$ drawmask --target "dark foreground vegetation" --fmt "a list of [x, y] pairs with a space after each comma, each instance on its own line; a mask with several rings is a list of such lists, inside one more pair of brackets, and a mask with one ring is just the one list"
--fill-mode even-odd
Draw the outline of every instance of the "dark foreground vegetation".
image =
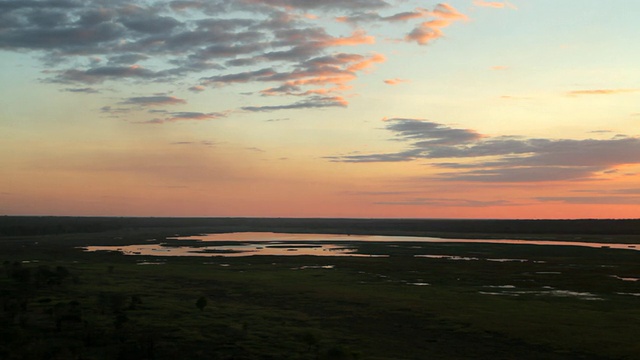
[[[82, 218], [37, 218], [31, 230], [25, 218], [4, 218], [0, 228], [22, 229], [29, 236], [8, 232], [0, 240], [0, 359], [433, 359], [637, 359], [640, 354], [640, 281], [640, 252], [631, 250], [523, 245], [429, 243], [354, 243], [360, 254], [389, 254], [389, 257], [314, 257], [296, 256], [196, 257], [126, 256], [116, 252], [85, 253], [79, 246], [102, 244], [128, 244], [180, 234], [191, 234], [203, 231], [258, 230], [308, 232], [393, 232], [405, 234], [416, 231], [417, 221], [403, 227], [393, 221], [382, 225], [371, 219], [360, 223], [348, 231], [346, 224], [353, 220], [299, 220], [227, 219], [189, 219], [185, 220]], [[621, 235], [583, 231], [557, 233], [568, 238], [587, 238], [615, 242], [632, 241], [639, 232], [626, 222]], [[510, 228], [498, 231], [499, 227], [485, 233], [519, 235]], [[472, 260], [454, 260], [436, 255], [453, 255]], [[104, 228], [84, 228], [106, 220]], [[555, 237], [551, 231], [539, 236]]]

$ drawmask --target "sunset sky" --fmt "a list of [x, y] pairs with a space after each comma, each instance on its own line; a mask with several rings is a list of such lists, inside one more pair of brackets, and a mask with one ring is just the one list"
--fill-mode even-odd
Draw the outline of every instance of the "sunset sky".
[[459, 218], [640, 218], [640, 1], [518, 0], [509, 1], [455, 0], [444, 3], [408, 0], [126, 0], [0, 0], [0, 215], [354, 217]]

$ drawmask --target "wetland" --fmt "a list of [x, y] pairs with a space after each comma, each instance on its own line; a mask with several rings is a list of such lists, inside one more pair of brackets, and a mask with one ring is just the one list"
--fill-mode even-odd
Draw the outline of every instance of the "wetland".
[[[372, 220], [304, 220], [226, 219], [200, 220], [150, 219], [0, 218], [0, 252], [5, 274], [0, 278], [1, 317], [0, 359], [18, 359], [472, 359], [635, 359], [640, 352], [637, 338], [640, 333], [640, 266], [638, 229], [633, 222], [575, 224], [550, 223], [549, 230], [514, 232], [515, 227], [526, 228], [530, 223], [461, 223], [444, 232], [452, 223]], [[166, 256], [176, 249], [181, 256]]]

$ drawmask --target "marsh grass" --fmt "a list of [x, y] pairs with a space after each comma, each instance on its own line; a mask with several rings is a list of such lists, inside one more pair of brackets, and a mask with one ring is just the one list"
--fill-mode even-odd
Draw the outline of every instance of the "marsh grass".
[[[162, 240], [163, 234], [135, 233], [115, 240], [99, 235], [41, 239], [27, 238], [0, 242], [1, 254], [9, 264], [19, 263], [33, 274], [43, 267], [64, 267], [70, 274], [59, 283], [37, 284], [34, 279], [20, 280], [6, 272], [0, 278], [0, 298], [2, 302], [0, 358], [7, 359], [378, 359], [633, 359], [640, 353], [637, 337], [640, 333], [640, 298], [627, 294], [640, 293], [639, 282], [622, 281], [610, 275], [633, 276], [640, 274], [637, 251], [564, 247], [482, 244], [460, 244], [380, 243], [354, 244], [362, 254], [390, 254], [388, 258], [364, 257], [261, 256], [232, 258], [216, 257], [139, 257], [110, 252], [85, 253], [75, 246], [116, 241], [124, 245], [151, 236]], [[417, 254], [457, 255], [481, 258], [473, 261], [413, 257]], [[552, 290], [566, 291], [558, 294], [593, 293], [599, 300], [552, 295]], [[487, 258], [528, 260], [524, 262], [491, 262]], [[204, 295], [208, 304], [200, 311], [195, 302]], [[138, 265], [142, 260], [160, 265]]]

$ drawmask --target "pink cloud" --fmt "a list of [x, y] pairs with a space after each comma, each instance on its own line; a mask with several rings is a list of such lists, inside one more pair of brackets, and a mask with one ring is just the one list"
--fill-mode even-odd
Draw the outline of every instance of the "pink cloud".
[[388, 79], [384, 80], [384, 84], [385, 83], [389, 85], [396, 85], [402, 83], [408, 82], [411, 80], [396, 78], [392, 79]]

